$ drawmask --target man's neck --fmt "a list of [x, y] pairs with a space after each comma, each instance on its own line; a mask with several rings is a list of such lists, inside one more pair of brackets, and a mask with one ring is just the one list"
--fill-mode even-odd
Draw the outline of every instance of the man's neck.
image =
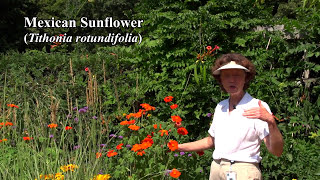
[[231, 107], [235, 107], [241, 100], [245, 94], [245, 93], [243, 90], [242, 92], [234, 94], [231, 94], [230, 97], [229, 102]]

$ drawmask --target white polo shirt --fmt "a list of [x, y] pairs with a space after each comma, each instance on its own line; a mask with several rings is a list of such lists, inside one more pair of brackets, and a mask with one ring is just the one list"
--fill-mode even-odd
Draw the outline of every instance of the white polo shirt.
[[[254, 162], [259, 163], [262, 159], [260, 155], [260, 145], [262, 140], [269, 134], [269, 130], [267, 122], [263, 121], [259, 119], [250, 119], [243, 116], [242, 115], [245, 110], [255, 107], [259, 107], [258, 102], [259, 100], [254, 98], [247, 93], [245, 94], [239, 103], [233, 111], [229, 115], [229, 98], [220, 102], [216, 107], [212, 123], [208, 131], [210, 135], [214, 138], [215, 149], [213, 153], [213, 159], [220, 159], [222, 158], [230, 160], [249, 162]], [[263, 106], [266, 108], [269, 113], [271, 113], [270, 109], [267, 103], [261, 101]]]

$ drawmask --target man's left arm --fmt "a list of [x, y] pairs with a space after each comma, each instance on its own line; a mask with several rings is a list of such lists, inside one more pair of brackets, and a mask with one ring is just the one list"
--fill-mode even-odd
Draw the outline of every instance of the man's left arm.
[[[283, 151], [283, 149], [284, 143], [283, 138], [275, 122], [273, 123], [268, 123], [269, 131], [269, 135], [264, 138], [264, 141], [267, 147], [268, 151], [275, 155], [276, 156], [280, 157]], [[273, 116], [272, 118], [274, 119]]]

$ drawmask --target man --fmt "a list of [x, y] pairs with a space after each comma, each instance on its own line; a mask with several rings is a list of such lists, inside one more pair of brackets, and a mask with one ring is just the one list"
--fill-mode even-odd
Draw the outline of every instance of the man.
[[212, 68], [212, 74], [218, 81], [222, 90], [229, 94], [229, 98], [220, 102], [216, 107], [212, 123], [209, 131], [209, 136], [203, 139], [193, 142], [186, 143], [178, 145], [178, 151], [199, 151], [209, 149], [214, 147], [213, 158], [210, 174], [210, 180], [232, 179], [234, 180], [263, 179], [258, 165], [262, 158], [260, 156], [260, 145], [263, 140], [269, 152], [279, 157], [283, 151], [283, 139], [274, 119], [267, 103], [261, 101], [252, 97], [245, 91], [249, 86], [251, 80], [253, 80], [256, 73], [254, 65], [246, 58], [240, 54], [231, 53], [225, 54], [216, 60], [215, 64]]

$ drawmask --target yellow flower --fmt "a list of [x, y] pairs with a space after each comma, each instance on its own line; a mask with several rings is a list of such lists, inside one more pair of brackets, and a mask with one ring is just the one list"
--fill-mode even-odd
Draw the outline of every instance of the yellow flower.
[[72, 171], [74, 171], [77, 167], [78, 169], [78, 166], [74, 164], [68, 164], [70, 165], [61, 166], [60, 168], [63, 172]]
[[52, 174], [48, 174], [42, 175], [41, 173], [40, 178], [41, 179], [53, 179], [54, 175]]
[[56, 173], [55, 176], [55, 180], [64, 180], [64, 175], [61, 174], [63, 173]]
[[[64, 180], [64, 175], [61, 174], [63, 173], [56, 173], [55, 175], [51, 174], [47, 174], [43, 175], [41, 173], [40, 178], [40, 180], [43, 179], [47, 180], [45, 179], [60, 180]], [[37, 180], [36, 178], [35, 180]]]
[[97, 175], [92, 179], [89, 180], [109, 180], [107, 179], [111, 178], [110, 174], [106, 174], [102, 175], [104, 174], [101, 174]]

